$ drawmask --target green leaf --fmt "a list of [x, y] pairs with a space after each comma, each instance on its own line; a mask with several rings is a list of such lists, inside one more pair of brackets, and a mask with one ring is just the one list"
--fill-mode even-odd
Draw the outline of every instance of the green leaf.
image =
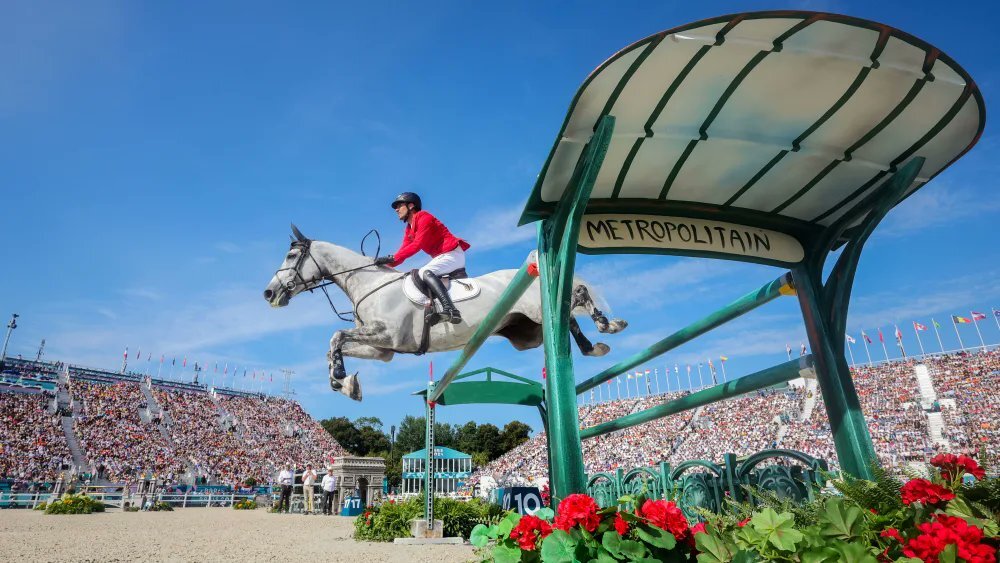
[[617, 563], [618, 560], [613, 556], [604, 548], [599, 548], [596, 560], [599, 563]]
[[978, 527], [984, 530], [984, 535], [988, 537], [995, 537], [998, 533], [997, 523], [993, 520], [988, 518], [978, 518], [973, 510], [963, 499], [957, 497], [948, 502], [945, 511], [948, 515], [961, 518], [970, 524]]
[[621, 557], [620, 549], [621, 537], [616, 531], [608, 531], [603, 534], [601, 541], [602, 547], [608, 552], [615, 557]]
[[557, 529], [543, 540], [541, 552], [542, 556], [542, 561], [546, 563], [573, 563], [574, 559], [574, 552], [577, 542], [568, 534], [565, 531]]
[[957, 560], [957, 545], [952, 543], [947, 545], [941, 552], [938, 557], [939, 563], [955, 563]]
[[745, 550], [743, 551], [739, 551], [734, 555], [732, 559], [732, 563], [754, 563], [762, 560], [757, 553], [749, 550]]
[[510, 513], [503, 519], [502, 519], [498, 525], [497, 533], [498, 537], [509, 537], [511, 530], [516, 526], [520, 519], [520, 515], [516, 513]]
[[635, 560], [643, 558], [648, 554], [646, 547], [642, 543], [630, 540], [623, 539], [620, 543], [619, 548], [619, 552], [630, 560]]
[[490, 538], [489, 535], [489, 528], [483, 524], [477, 524], [471, 531], [469, 539], [470, 543], [475, 546], [481, 548], [486, 546]]
[[833, 563], [840, 560], [840, 555], [838, 551], [830, 547], [819, 547], [810, 549], [802, 553], [800, 559], [802, 563]]
[[751, 520], [751, 524], [755, 530], [765, 536], [768, 542], [776, 548], [783, 551], [794, 551], [796, 544], [804, 540], [804, 535], [794, 528], [794, 516], [789, 513], [776, 513], [773, 509], [768, 507], [753, 516]]
[[825, 512], [822, 516], [821, 521], [824, 525], [821, 533], [825, 536], [845, 540], [850, 540], [860, 536], [864, 528], [865, 523], [861, 509], [856, 506], [849, 506], [841, 499], [831, 499], [825, 503]]
[[716, 536], [712, 531], [702, 534], [695, 535], [696, 548], [700, 552], [697, 559], [699, 563], [727, 563], [732, 560], [733, 554], [735, 550], [735, 546]]
[[676, 544], [676, 539], [671, 533], [665, 530], [645, 525], [641, 525], [636, 528], [637, 535], [646, 542], [656, 547], [667, 549], [673, 549]]
[[852, 542], [845, 542], [839, 541], [830, 546], [840, 554], [839, 560], [844, 561], [849, 561], [853, 563], [877, 563], [877, 559], [869, 552], [866, 546], [860, 543]]
[[493, 551], [493, 555], [495, 563], [516, 563], [520, 561], [522, 549], [515, 547], [511, 547], [503, 545], [497, 545]]
[[551, 521], [554, 517], [555, 514], [552, 508], [544, 507], [537, 510], [533, 515], [538, 518], [548, 521]]

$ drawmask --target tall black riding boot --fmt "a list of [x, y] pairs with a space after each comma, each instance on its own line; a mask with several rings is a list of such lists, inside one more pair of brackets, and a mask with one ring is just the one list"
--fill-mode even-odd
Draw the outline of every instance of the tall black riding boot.
[[441, 304], [442, 307], [441, 318], [453, 324], [457, 324], [462, 321], [460, 313], [454, 305], [443, 283], [437, 275], [428, 271], [423, 274], [424, 281]]

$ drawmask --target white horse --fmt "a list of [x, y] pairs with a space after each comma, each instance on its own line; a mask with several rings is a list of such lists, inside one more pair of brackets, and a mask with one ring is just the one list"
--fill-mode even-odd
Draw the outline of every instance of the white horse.
[[[424, 308], [412, 302], [403, 292], [403, 280], [408, 274], [388, 267], [372, 265], [372, 259], [328, 242], [309, 240], [292, 224], [294, 237], [287, 255], [262, 294], [272, 307], [284, 307], [296, 294], [327, 284], [339, 286], [353, 304], [355, 328], [335, 332], [330, 341], [328, 356], [331, 388], [360, 402], [362, 395], [356, 373], [347, 376], [342, 356], [389, 362], [396, 353], [419, 353], [423, 331], [428, 330], [427, 352], [456, 350], [463, 348], [514, 277], [516, 270], [501, 270], [472, 279], [480, 286], [478, 295], [458, 303], [463, 318], [460, 324], [440, 323], [425, 329]], [[506, 315], [493, 333], [507, 338], [517, 351], [541, 346], [542, 341], [542, 311], [537, 279]], [[587, 283], [577, 279], [573, 294], [572, 314], [588, 313], [601, 333], [617, 333], [628, 326], [624, 320], [606, 318], [596, 306]], [[611, 349], [603, 343], [591, 344], [581, 330], [575, 319], [571, 318], [571, 333], [582, 352], [589, 356], [603, 356]]]

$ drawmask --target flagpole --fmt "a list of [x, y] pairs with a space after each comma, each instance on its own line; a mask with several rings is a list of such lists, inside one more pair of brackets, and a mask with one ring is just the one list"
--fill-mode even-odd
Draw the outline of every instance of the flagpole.
[[952, 320], [955, 331], [959, 341], [961, 350], [964, 352], [965, 348], [964, 349], [964, 344], [962, 340], [957, 326], [958, 324], [956, 320], [954, 315], [952, 315]]
[[941, 352], [944, 353], [944, 349], [942, 341], [938, 330], [939, 326], [935, 319], [932, 318], [932, 325], [934, 328], [935, 333]]
[[982, 349], [985, 353], [986, 349], [986, 345], [978, 325], [977, 315], [970, 311], [971, 316], [978, 335], [980, 337]]
[[854, 359], [852, 347], [850, 341], [847, 341], [847, 346], [851, 360], [851, 368], [855, 367], [855, 359]]
[[725, 362], [724, 360], [720, 360], [723, 375], [724, 383], [727, 381], [727, 376], [725, 368]]
[[867, 335], [865, 335], [862, 330], [862, 335], [864, 347], [869, 361], [869, 367], [873, 366], [873, 364], [868, 345], [868, 340]]
[[921, 339], [919, 335], [919, 332], [916, 327], [916, 325], [914, 322], [913, 326], [913, 330], [914, 328], [915, 335], [918, 341], [918, 345], [921, 351], [921, 357], [924, 357], [926, 355], [923, 347]]
[[991, 311], [997, 325], [998, 330], [1000, 330], [1000, 311], [997, 311], [995, 308], [991, 307]]
[[654, 368], [654, 377], [657, 395], [661, 394], [658, 378], [658, 368]]
[[880, 342], [883, 348], [886, 361], [888, 362], [889, 360], [887, 350], [883, 333], [879, 329], [880, 341]]
[[620, 374], [616, 379], [617, 395], [617, 399], [619, 400], [621, 399], [620, 395], [621, 387], [621, 381]]
[[[688, 374], [689, 387], [688, 388], [689, 392], [692, 389], [693, 385], [690, 374], [690, 371]], [[700, 362], [699, 364], [699, 380], [701, 380], [702, 372], [701, 367], [702, 369], [702, 366]]]

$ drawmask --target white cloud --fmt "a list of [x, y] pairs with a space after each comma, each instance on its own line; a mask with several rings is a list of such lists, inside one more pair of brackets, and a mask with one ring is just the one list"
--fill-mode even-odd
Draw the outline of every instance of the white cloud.
[[[532, 224], [521, 227], [516, 226], [524, 206], [523, 202], [516, 205], [487, 212], [478, 212], [458, 233], [477, 233], [481, 236], [475, 239], [474, 251], [490, 250], [533, 241], [536, 234], [536, 226]], [[523, 244], [527, 251], [533, 248], [534, 244]]]
[[892, 236], [903, 236], [916, 231], [956, 222], [961, 219], [976, 217], [991, 218], [1000, 208], [1000, 198], [983, 198], [983, 194], [976, 193], [972, 188], [959, 188], [951, 189], [951, 185], [947, 183], [940, 185], [935, 183], [922, 189], [894, 209], [879, 230], [881, 234]]

